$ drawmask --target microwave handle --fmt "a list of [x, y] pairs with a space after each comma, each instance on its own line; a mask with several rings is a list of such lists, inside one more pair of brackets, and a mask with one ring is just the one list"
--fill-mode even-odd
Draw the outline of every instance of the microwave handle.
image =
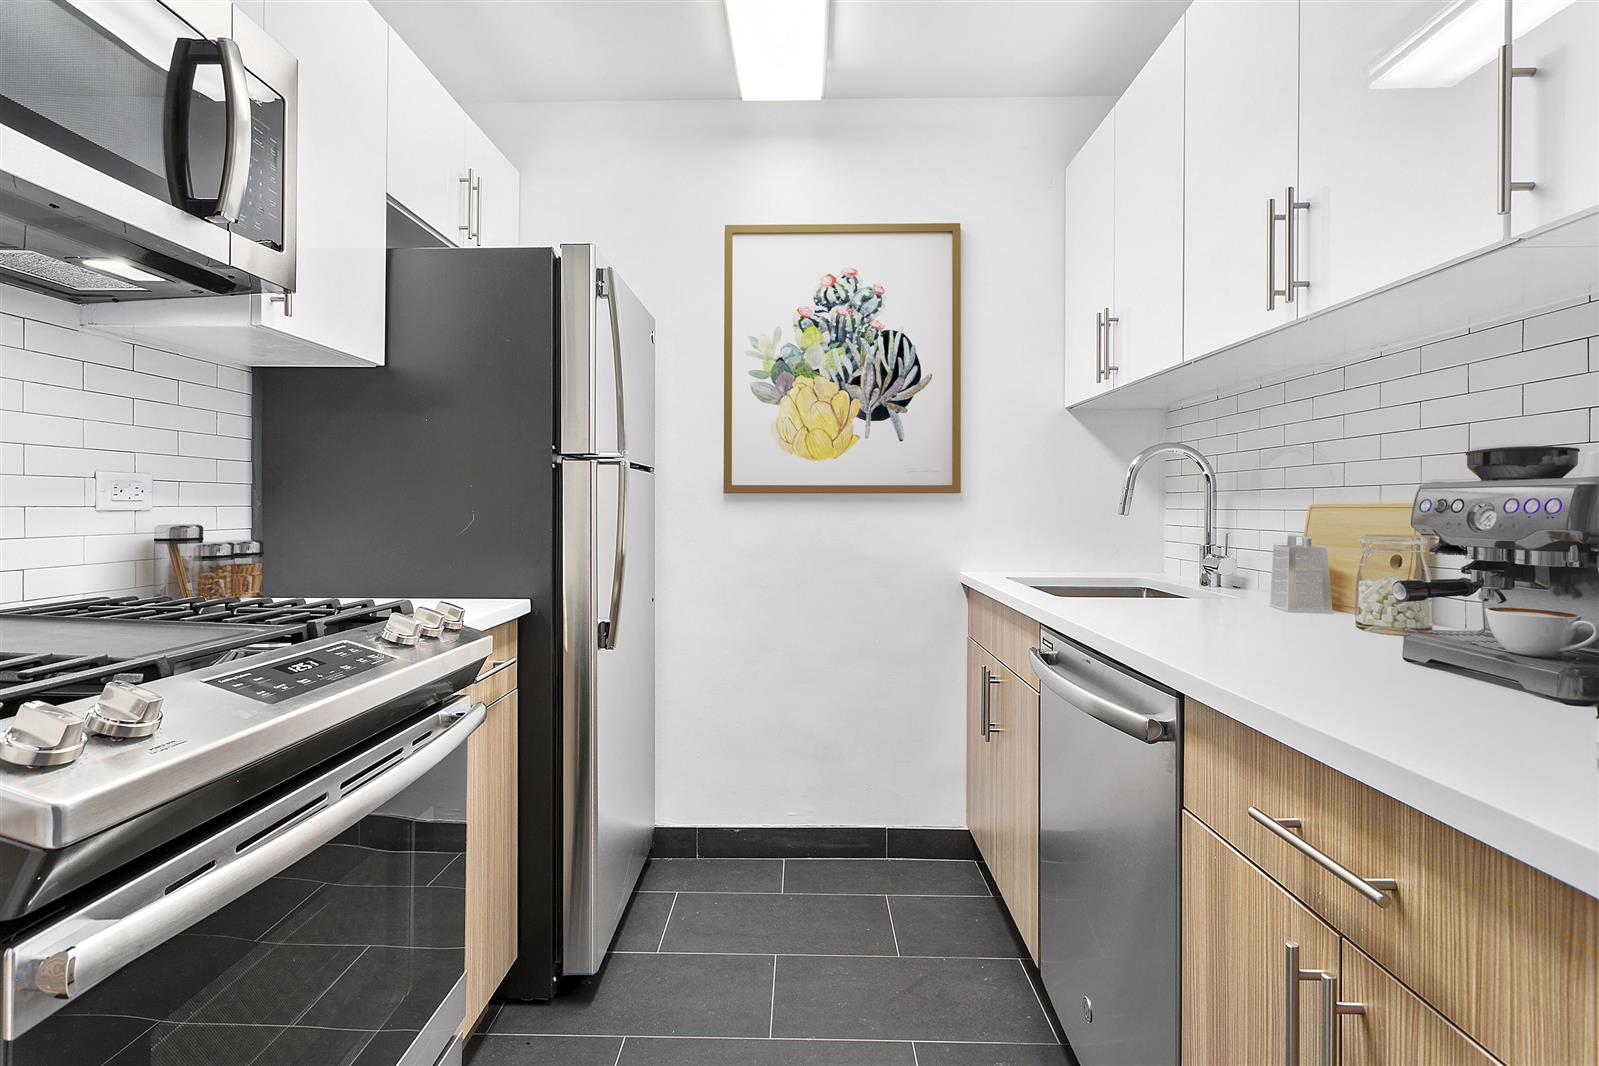
[[[164, 154], [170, 199], [173, 205], [190, 214], [218, 223], [237, 223], [242, 213], [250, 175], [252, 122], [246, 74], [238, 44], [228, 37], [213, 40], [182, 38], [176, 41], [167, 79], [163, 113]], [[190, 169], [190, 121], [194, 79], [198, 66], [211, 63], [220, 67], [223, 81], [225, 112], [225, 135], [222, 172], [216, 198], [196, 197], [192, 189]]]
[[[16, 945], [4, 954], [11, 986], [0, 990], [5, 1001], [3, 1038], [12, 1041], [51, 1013], [85, 993], [149, 951], [286, 869], [388, 802], [439, 765], [485, 720], [486, 708], [462, 696], [441, 710], [433, 721], [443, 730], [400, 761], [375, 764], [385, 769], [338, 785], [343, 796], [295, 822], [291, 817], [279, 832], [258, 842], [253, 837], [226, 851], [238, 855], [203, 868], [203, 872], [122, 918], [86, 924], [78, 930], [86, 934], [64, 946], [45, 947], [55, 935], [48, 929]], [[49, 1003], [32, 1011], [19, 1010], [18, 996], [42, 996]], [[303, 800], [298, 793], [279, 804], [289, 808]], [[318, 781], [312, 791], [325, 787]]]

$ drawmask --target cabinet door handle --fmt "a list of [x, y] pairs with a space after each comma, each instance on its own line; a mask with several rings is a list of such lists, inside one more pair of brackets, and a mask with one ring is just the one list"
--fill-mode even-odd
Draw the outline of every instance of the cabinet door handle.
[[1299, 1022], [1300, 982], [1319, 981], [1328, 974], [1316, 969], [1301, 969], [1299, 960], [1300, 946], [1296, 941], [1285, 941], [1284, 989], [1285, 994], [1284, 1013], [1284, 1066], [1299, 1066], [1300, 1060]]
[[1510, 21], [1512, 15], [1510, 5], [1506, 4], [1506, 43], [1499, 46], [1497, 61], [1498, 90], [1497, 103], [1496, 167], [1498, 195], [1497, 213], [1502, 216], [1511, 213], [1511, 192], [1533, 190], [1536, 186], [1536, 182], [1515, 182], [1512, 176], [1512, 115], [1513, 81], [1515, 77], [1534, 77], [1537, 71], [1536, 67], [1514, 67], [1513, 62]]
[[1104, 357], [1104, 377], [1108, 381], [1119, 368], [1111, 361], [1111, 350], [1112, 324], [1119, 322], [1119, 317], [1111, 315], [1110, 310], [1107, 306], [1103, 311]]
[[1387, 907], [1391, 894], [1398, 894], [1399, 883], [1393, 878], [1363, 878], [1350, 871], [1291, 831], [1302, 828], [1302, 821], [1297, 818], [1275, 818], [1262, 812], [1257, 807], [1250, 806], [1247, 813], [1276, 837], [1286, 843], [1379, 907]]
[[1320, 1066], [1335, 1066], [1338, 1061], [1337, 1049], [1339, 1037], [1338, 1018], [1343, 1015], [1366, 1015], [1366, 1005], [1362, 1003], [1341, 1001], [1337, 996], [1338, 977], [1330, 973], [1322, 973], [1320, 977], [1321, 987], [1321, 1013], [1322, 1031], [1320, 1037]]
[[1284, 222], [1285, 238], [1284, 252], [1285, 258], [1285, 286], [1281, 293], [1285, 303], [1294, 303], [1296, 289], [1309, 289], [1310, 282], [1297, 279], [1297, 224], [1296, 212], [1305, 211], [1310, 207], [1309, 201], [1296, 200], [1295, 186], [1289, 185], [1286, 190], [1285, 213], [1281, 217]]
[[1287, 221], [1288, 214], [1279, 214], [1276, 208], [1276, 199], [1268, 197], [1267, 218], [1267, 245], [1266, 270], [1267, 308], [1268, 312], [1276, 310], [1276, 297], [1282, 296], [1286, 301], [1288, 289], [1276, 289], [1276, 245], [1275, 238], [1277, 221]]
[[482, 176], [476, 176], [472, 185], [473, 195], [472, 226], [471, 237], [477, 246], [481, 246], [482, 229], [481, 225], [482, 211]]
[[1096, 384], [1102, 382], [1105, 378], [1103, 348], [1105, 329], [1103, 314], [1096, 312], [1095, 316], [1096, 326], [1096, 335], [1094, 352], [1096, 368]]
[[981, 669], [982, 690], [980, 697], [980, 734], [985, 742], [991, 742], [991, 734], [1004, 731], [992, 722], [992, 695], [993, 687], [1002, 683], [1002, 679], [984, 665]]
[[473, 210], [474, 190], [476, 186], [476, 177], [473, 169], [469, 168], [465, 176], [457, 179], [464, 188], [465, 196], [463, 204], [463, 221], [457, 228], [459, 232], [465, 235], [465, 242], [470, 243], [473, 239]]

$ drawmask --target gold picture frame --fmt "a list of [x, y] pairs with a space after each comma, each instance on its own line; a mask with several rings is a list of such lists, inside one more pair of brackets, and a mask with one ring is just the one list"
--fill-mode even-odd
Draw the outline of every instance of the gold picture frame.
[[[960, 399], [960, 225], [956, 223], [905, 223], [897, 224], [779, 225], [727, 225], [724, 229], [724, 493], [960, 493], [961, 436]], [[734, 477], [735, 401], [751, 399], [738, 384], [747, 382], [745, 374], [736, 368], [734, 322], [735, 238], [746, 236], [802, 235], [902, 235], [907, 234], [946, 234], [949, 239], [950, 316], [949, 333], [949, 431], [950, 450], [947, 479], [936, 483], [817, 483], [737, 482]], [[899, 433], [900, 423], [895, 418], [893, 431]], [[850, 439], [840, 453], [856, 442]], [[870, 434], [870, 418], [865, 429]], [[914, 347], [912, 365], [916, 365]]]

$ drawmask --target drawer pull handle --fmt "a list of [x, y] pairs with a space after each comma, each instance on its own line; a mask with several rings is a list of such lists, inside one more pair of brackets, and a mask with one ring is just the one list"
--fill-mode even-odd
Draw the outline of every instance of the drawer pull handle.
[[1329, 973], [1321, 973], [1321, 1013], [1322, 1031], [1320, 1039], [1320, 1066], [1334, 1066], [1339, 1059], [1338, 1051], [1339, 1033], [1338, 1020], [1345, 1015], [1364, 1015], [1368, 1012], [1364, 1003], [1342, 1001], [1337, 998], [1338, 977]]
[[518, 660], [515, 659], [490, 662], [487, 668], [475, 678], [473, 685], [480, 684], [511, 666]]
[[1300, 1066], [1300, 1041], [1299, 1026], [1300, 1002], [1299, 983], [1307, 981], [1318, 981], [1328, 975], [1319, 969], [1305, 969], [1300, 966], [1300, 945], [1294, 941], [1286, 941], [1284, 945], [1285, 977], [1284, 1024], [1284, 1066]]
[[1302, 827], [1302, 820], [1295, 818], [1274, 818], [1252, 806], [1248, 808], [1248, 815], [1262, 825], [1275, 836], [1329, 872], [1377, 906], [1384, 907], [1388, 905], [1390, 895], [1399, 892], [1398, 882], [1391, 878], [1363, 878], [1350, 871], [1291, 831]]

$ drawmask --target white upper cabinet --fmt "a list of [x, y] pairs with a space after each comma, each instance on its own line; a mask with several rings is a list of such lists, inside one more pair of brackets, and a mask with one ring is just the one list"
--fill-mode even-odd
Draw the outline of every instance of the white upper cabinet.
[[464, 161], [468, 120], [458, 104], [398, 35], [388, 31], [388, 102], [387, 195], [445, 240], [456, 245], [468, 243], [469, 189]]
[[469, 239], [461, 242], [486, 247], [508, 247], [519, 245], [519, 213], [520, 183], [518, 171], [469, 117], [465, 127], [464, 161], [471, 180], [472, 192]]
[[1296, 304], [1269, 291], [1286, 288], [1288, 236], [1284, 222], [1269, 220], [1268, 200], [1274, 200], [1277, 213], [1305, 215], [1285, 209], [1286, 190], [1297, 181], [1298, 6], [1291, 0], [1196, 0], [1186, 12], [1184, 275], [1184, 351], [1193, 358], [1293, 320]]
[[1328, 307], [1499, 241], [1505, 234], [1505, 218], [1498, 214], [1495, 188], [1496, 54], [1503, 35], [1503, 16], [1481, 17], [1477, 11], [1497, 5], [1460, 4], [1454, 0], [1390, 0], [1376, 5], [1342, 0], [1304, 0], [1300, 5], [1299, 175], [1304, 199], [1313, 205], [1297, 219], [1300, 261], [1311, 287], [1298, 295], [1304, 311]]
[[1114, 167], [1114, 322], [1107, 334], [1107, 362], [1113, 369], [1112, 386], [1139, 379], [1178, 363], [1183, 357], [1184, 22], [1180, 20], [1115, 106]]
[[1064, 183], [1065, 206], [1064, 295], [1065, 404], [1073, 404], [1108, 388], [1104, 367], [1105, 313], [1115, 301], [1115, 112], [1110, 113], [1087, 140], [1067, 168]]
[[1511, 57], [1516, 68], [1536, 68], [1535, 75], [1512, 79], [1512, 181], [1534, 183], [1535, 189], [1511, 193], [1513, 233], [1521, 234], [1599, 204], [1599, 5], [1591, 0], [1512, 0], [1513, 30]]
[[[299, 103], [296, 187], [297, 278], [289, 303], [265, 294], [83, 305], [83, 325], [140, 343], [210, 360], [256, 365], [366, 365], [383, 363], [385, 310], [385, 148], [382, 122], [366, 120], [385, 110], [388, 27], [366, 0], [332, 3], [321, 0], [264, 0], [256, 5], [267, 33], [297, 58]], [[235, 21], [247, 18], [245, 7], [235, 7]]]

